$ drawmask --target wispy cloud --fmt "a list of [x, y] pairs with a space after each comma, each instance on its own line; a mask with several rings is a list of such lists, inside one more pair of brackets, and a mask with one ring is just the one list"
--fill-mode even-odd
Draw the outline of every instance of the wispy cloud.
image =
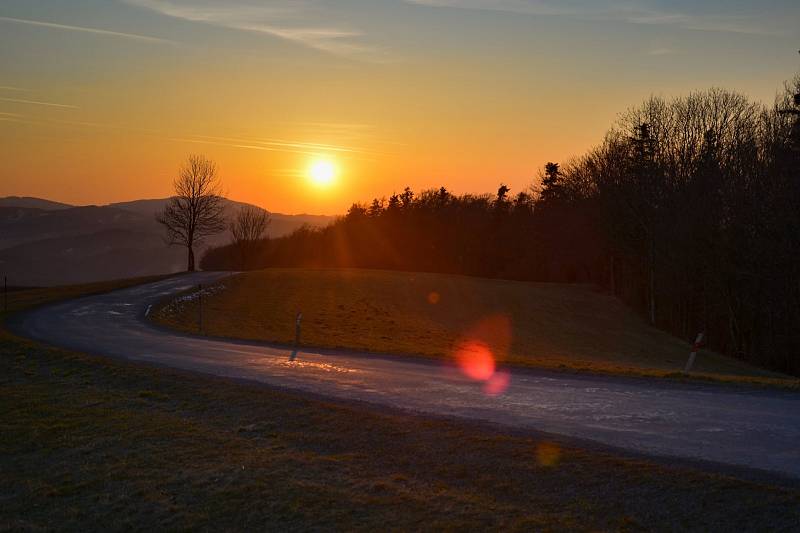
[[765, 27], [751, 17], [739, 16], [705, 15], [700, 15], [681, 13], [669, 13], [652, 10], [630, 10], [626, 13], [622, 13], [620, 19], [626, 22], [634, 24], [641, 24], [673, 26], [688, 30], [713, 32], [747, 34], [754, 35], [777, 35], [782, 32]]
[[15, 113], [4, 112], [0, 112], [0, 122], [22, 122], [22, 115]]
[[0, 90], [5, 91], [25, 92], [28, 90], [23, 88], [11, 86], [4, 86], [0, 85]]
[[343, 153], [355, 155], [386, 155], [380, 152], [345, 146], [320, 143], [313, 143], [279, 139], [270, 139], [226, 137], [201, 135], [193, 135], [184, 137], [171, 139], [190, 142], [214, 144], [265, 151], [273, 151], [311, 155], [322, 153]]
[[[325, 21], [331, 18], [327, 12], [310, 17], [308, 7], [305, 2], [284, 0], [274, 1], [269, 4], [232, 1], [221, 3], [205, 0], [197, 1], [175, 0], [124, 0], [129, 4], [152, 10], [167, 16], [188, 21], [203, 23], [236, 30], [266, 34], [321, 51], [341, 56], [372, 60], [377, 58], [376, 50], [364, 44], [362, 38], [364, 34], [360, 31], [341, 25]], [[315, 18], [316, 22], [308, 19]]]
[[252, 150], [281, 152], [286, 153], [293, 153], [307, 155], [315, 155], [319, 153], [318, 151], [300, 150], [282, 147], [278, 147], [266, 146], [246, 141], [236, 140], [227, 140], [223, 138], [200, 136], [187, 136], [183, 137], [170, 137], [165, 140], [176, 142], [224, 146]]
[[174, 42], [167, 40], [150, 36], [86, 27], [69, 25], [50, 22], [6, 17], [0, 17], [0, 22], [14, 23], [46, 28], [87, 33], [126, 39], [151, 43], [174, 44]]
[[672, 55], [676, 53], [674, 49], [663, 47], [659, 48], [649, 49], [645, 54], [652, 56], [661, 56]]
[[537, 0], [403, 0], [407, 3], [435, 7], [448, 7], [452, 8], [519, 13], [533, 15], [566, 15], [583, 13], [584, 9], [577, 9], [569, 6], [565, 3]]
[[636, 24], [671, 26], [683, 29], [702, 31], [762, 35], [777, 35], [783, 33], [775, 29], [767, 27], [753, 17], [700, 14], [683, 12], [672, 12], [647, 6], [644, 2], [634, 3], [607, 2], [595, 0], [589, 1], [517, 0], [402, 0], [407, 3], [435, 7], [484, 10], [546, 16], [570, 16], [584, 20], [615, 21]]
[[299, 154], [313, 156], [326, 153], [346, 155], [361, 160], [373, 160], [371, 156], [384, 155], [391, 155], [387, 152], [372, 150], [349, 145], [307, 142], [293, 140], [269, 138], [253, 138], [242, 136], [217, 136], [198, 134], [167, 134], [154, 130], [138, 128], [132, 128], [124, 125], [96, 122], [65, 120], [49, 118], [29, 118], [16, 113], [6, 112], [0, 112], [0, 122], [10, 121], [41, 126], [69, 126], [83, 128], [97, 129], [142, 135], [174, 142], [213, 145], [252, 150]]
[[0, 97], [0, 101], [30, 105], [34, 105], [51, 107], [60, 108], [73, 109], [77, 109], [78, 107], [74, 105], [64, 104], [44, 101], [40, 101], [23, 99]]
[[17, 113], [5, 112], [0, 112], [0, 122], [26, 122], [23, 115]]

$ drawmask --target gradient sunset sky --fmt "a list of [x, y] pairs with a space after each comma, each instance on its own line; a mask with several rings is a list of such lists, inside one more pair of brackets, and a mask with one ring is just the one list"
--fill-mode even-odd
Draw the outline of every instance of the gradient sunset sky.
[[[797, 0], [749, 1], [463, 0], [268, 1], [152, 0], [0, 0], [0, 195], [29, 195], [82, 204], [168, 196], [175, 171], [189, 153], [203, 153], [218, 163], [229, 197], [288, 213], [343, 213], [350, 203], [403, 190], [445, 186], [455, 192], [492, 192], [502, 180], [516, 192], [531, 184], [545, 161], [562, 161], [597, 144], [618, 113], [652, 94], [675, 95], [712, 86], [732, 87], [767, 103], [800, 67], [800, 4]], [[340, 172], [329, 189], [311, 185], [306, 170], [319, 157], [334, 161]]]

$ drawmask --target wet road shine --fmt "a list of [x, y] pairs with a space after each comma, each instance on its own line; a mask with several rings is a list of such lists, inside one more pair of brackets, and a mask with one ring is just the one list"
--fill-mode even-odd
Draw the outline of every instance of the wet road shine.
[[364, 401], [422, 413], [458, 417], [583, 439], [644, 454], [708, 461], [769, 471], [800, 479], [800, 394], [791, 391], [754, 389], [710, 384], [688, 384], [619, 377], [561, 374], [511, 368], [508, 386], [501, 394], [487, 395], [484, 384], [471, 380], [450, 364], [408, 359], [303, 349], [294, 361], [290, 361], [291, 350], [252, 343], [200, 338], [170, 332], [149, 325], [144, 316], [148, 307], [165, 296], [225, 276], [219, 273], [196, 273], [49, 306], [19, 316], [11, 326], [18, 333], [59, 347], [233, 378], [246, 379], [335, 398]]

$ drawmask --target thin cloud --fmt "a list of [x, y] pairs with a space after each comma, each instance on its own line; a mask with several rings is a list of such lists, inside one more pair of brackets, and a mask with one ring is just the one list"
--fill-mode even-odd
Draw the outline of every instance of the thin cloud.
[[333, 130], [344, 130], [349, 131], [354, 130], [358, 131], [371, 130], [375, 128], [375, 126], [371, 124], [355, 123], [329, 122], [296, 122], [282, 122], [285, 124], [303, 127], [305, 126], [313, 128]]
[[629, 23], [636, 24], [673, 26], [688, 30], [710, 32], [731, 33], [755, 35], [780, 35], [780, 32], [759, 26], [751, 19], [744, 17], [697, 15], [693, 15], [678, 13], [667, 13], [652, 11], [647, 11], [640, 13], [630, 13], [621, 20]]
[[358, 154], [387, 155], [378, 152], [337, 145], [318, 143], [312, 143], [280, 139], [252, 139], [199, 135], [195, 135], [191, 138], [226, 143], [234, 143], [239, 147], [247, 147], [257, 149], [263, 149], [273, 151], [284, 151], [308, 154], [316, 154], [322, 152], [332, 152]]
[[327, 145], [320, 145], [311, 143], [275, 142], [236, 138], [199, 135], [190, 135], [181, 137], [168, 137], [164, 140], [175, 142], [223, 146], [251, 150], [299, 154], [310, 156], [318, 156], [322, 153], [333, 152], [345, 152], [360, 160], [369, 161], [374, 161], [374, 159], [366, 156], [378, 153]]
[[12, 98], [0, 97], [0, 101], [30, 105], [35, 105], [51, 107], [71, 109], [77, 109], [78, 107], [74, 105], [56, 103], [52, 102], [40, 101]]
[[0, 17], [0, 22], [6, 22], [60, 30], [73, 31], [133, 40], [150, 43], [169, 44], [176, 44], [172, 41], [150, 36], [120, 32], [95, 28], [77, 26], [48, 22], [14, 18], [8, 17]]
[[647, 51], [647, 55], [654, 56], [661, 56], [672, 55], [676, 53], [675, 49], [667, 48], [656, 48]]
[[316, 24], [306, 21], [307, 15], [302, 4], [298, 2], [279, 2], [268, 6], [245, 4], [238, 2], [227, 2], [223, 4], [204, 2], [189, 3], [176, 0], [124, 0], [129, 4], [154, 11], [163, 15], [188, 21], [203, 23], [235, 30], [266, 34], [324, 52], [336, 55], [372, 60], [376, 59], [375, 50], [367, 46], [360, 41], [363, 36], [362, 32], [328, 23]]
[[241, 137], [227, 137], [196, 134], [164, 137], [163, 134], [155, 131], [105, 123], [49, 119], [29, 119], [15, 113], [0, 112], [0, 121], [11, 121], [44, 126], [61, 125], [105, 129], [129, 132], [174, 142], [190, 143], [223, 146], [253, 150], [299, 154], [313, 156], [323, 153], [334, 153], [347, 154], [360, 160], [374, 160], [366, 156], [385, 155], [390, 155], [385, 152], [379, 152], [338, 145], [305, 142], [277, 139], [253, 139]]
[[764, 27], [751, 17], [704, 15], [662, 11], [644, 6], [613, 4], [602, 5], [598, 2], [585, 3], [577, 2], [556, 2], [545, 0], [402, 0], [410, 4], [433, 7], [481, 10], [547, 16], [569, 16], [585, 20], [614, 21], [635, 24], [671, 26], [687, 30], [758, 35], [782, 35], [780, 31]]
[[300, 154], [305, 155], [317, 155], [318, 152], [290, 149], [289, 148], [265, 146], [244, 142], [226, 141], [222, 139], [216, 140], [212, 138], [174, 137], [170, 137], [165, 140], [176, 142], [191, 143], [224, 146], [244, 149], [264, 151], [269, 151]]
[[0, 112], [0, 122], [24, 122], [22, 115], [14, 113]]
[[407, 3], [432, 7], [447, 7], [451, 8], [518, 13], [532, 15], [571, 15], [581, 13], [585, 10], [566, 7], [562, 4], [545, 1], [530, 0], [418, 0], [403, 0]]

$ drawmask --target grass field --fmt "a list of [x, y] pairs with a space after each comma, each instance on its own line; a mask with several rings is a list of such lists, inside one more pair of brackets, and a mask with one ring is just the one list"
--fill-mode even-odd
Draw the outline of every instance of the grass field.
[[[575, 448], [545, 438], [514, 435], [471, 424], [421, 418], [374, 408], [328, 403], [258, 386], [51, 349], [13, 336], [0, 328], [0, 530], [324, 529], [329, 530], [375, 529], [638, 530], [792, 530], [800, 521], [800, 491]], [[81, 289], [27, 295], [35, 303], [81, 293]]]
[[[22, 310], [56, 301], [77, 297], [101, 293], [167, 278], [171, 275], [156, 275], [129, 279], [106, 281], [75, 285], [34, 288], [9, 291], [7, 295], [7, 302], [0, 302], [0, 306], [7, 303], [8, 312], [12, 312]], [[4, 309], [0, 307], [0, 318]]]
[[[549, 368], [677, 377], [682, 371], [690, 350], [690, 345], [650, 326], [614, 298], [587, 286], [516, 282], [434, 274], [360, 270], [271, 269], [237, 275], [206, 289], [203, 299], [203, 331], [209, 335], [287, 343], [294, 342], [294, 316], [299, 309], [303, 312], [302, 343], [307, 346], [353, 349], [376, 352], [411, 354], [432, 357], [450, 357], [463, 342], [476, 338], [490, 345], [497, 359], [512, 364]], [[703, 349], [694, 368], [696, 376], [797, 386], [797, 381]], [[159, 323], [188, 332], [198, 332], [197, 299], [164, 302], [152, 315]]]

